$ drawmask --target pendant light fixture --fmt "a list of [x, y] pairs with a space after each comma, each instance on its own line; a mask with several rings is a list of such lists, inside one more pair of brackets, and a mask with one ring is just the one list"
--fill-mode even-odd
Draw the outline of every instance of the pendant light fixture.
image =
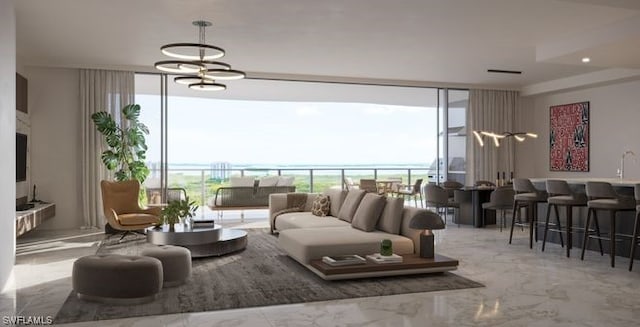
[[198, 43], [174, 43], [165, 45], [161, 47], [161, 52], [166, 55], [175, 59], [155, 62], [155, 68], [165, 72], [180, 75], [174, 78], [174, 82], [187, 85], [190, 89], [206, 91], [216, 91], [226, 89], [226, 85], [216, 82], [219, 80], [232, 80], [241, 79], [246, 76], [244, 72], [231, 69], [231, 65], [214, 60], [225, 56], [225, 50], [219, 47], [211, 45], [205, 43], [205, 28], [212, 25], [211, 22], [199, 20], [191, 23], [197, 27], [199, 32]]
[[519, 142], [523, 142], [527, 137], [532, 138], [537, 138], [538, 136], [537, 134], [528, 132], [504, 132], [500, 134], [492, 132], [484, 131], [475, 131], [474, 129], [473, 133], [480, 146], [484, 146], [483, 135], [492, 139], [495, 146], [497, 147], [501, 146], [499, 140], [510, 137], [512, 137]]

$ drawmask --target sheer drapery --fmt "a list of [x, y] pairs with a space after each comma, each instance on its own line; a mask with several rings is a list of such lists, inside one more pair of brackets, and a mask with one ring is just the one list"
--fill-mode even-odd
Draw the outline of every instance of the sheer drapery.
[[505, 172], [508, 180], [510, 172], [514, 172], [514, 145], [515, 139], [511, 137], [502, 139], [499, 148], [495, 146], [491, 138], [484, 137], [485, 143], [484, 147], [480, 146], [471, 131], [487, 131], [496, 133], [515, 132], [515, 115], [519, 102], [519, 93], [516, 91], [482, 90], [471, 89], [469, 93], [469, 105], [467, 119], [468, 132], [467, 143], [467, 184], [472, 185], [477, 180], [487, 180], [494, 181], [499, 173]]
[[110, 179], [111, 175], [105, 167], [101, 160], [101, 154], [104, 150], [102, 136], [97, 130], [91, 118], [92, 113], [103, 111], [109, 112], [116, 120], [122, 123], [120, 112], [121, 108], [125, 105], [134, 103], [135, 90], [134, 85], [134, 72], [81, 69], [80, 74], [81, 131], [82, 135], [82, 196], [84, 228], [102, 228], [105, 222], [102, 207], [100, 181], [104, 179]]

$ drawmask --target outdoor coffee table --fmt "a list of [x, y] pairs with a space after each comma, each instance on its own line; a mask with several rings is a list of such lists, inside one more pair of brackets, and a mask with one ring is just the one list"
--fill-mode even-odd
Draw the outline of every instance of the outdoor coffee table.
[[351, 279], [375, 277], [405, 275], [443, 272], [457, 269], [458, 264], [458, 260], [437, 254], [432, 258], [421, 258], [419, 255], [412, 254], [408, 255], [402, 255], [403, 259], [403, 263], [376, 263], [369, 260], [363, 264], [359, 264], [339, 266], [332, 266], [325, 263], [320, 259], [311, 261], [307, 267], [318, 276], [326, 280], [332, 280]]
[[200, 226], [192, 227], [179, 224], [175, 224], [175, 230], [170, 231], [168, 225], [164, 225], [159, 228], [150, 227], [146, 229], [148, 242], [157, 245], [175, 245], [187, 248], [191, 251], [192, 258], [212, 256], [219, 256], [245, 249], [247, 245], [247, 232], [242, 230], [234, 229], [223, 229], [220, 225]]

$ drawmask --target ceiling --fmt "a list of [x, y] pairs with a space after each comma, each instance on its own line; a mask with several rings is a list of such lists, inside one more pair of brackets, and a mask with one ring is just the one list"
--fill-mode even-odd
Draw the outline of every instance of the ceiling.
[[[197, 30], [190, 22], [200, 19], [212, 21], [214, 26], [207, 29], [207, 43], [223, 47], [228, 51], [224, 61], [255, 76], [286, 74], [315, 77], [405, 81], [519, 89], [530, 85], [613, 68], [640, 69], [640, 0], [369, 0], [182, 0], [16, 0], [18, 63], [27, 66], [84, 67], [152, 71], [154, 62], [167, 59], [159, 51], [160, 46], [170, 42], [197, 42]], [[490, 74], [486, 69], [521, 70], [522, 75]], [[579, 62], [584, 55], [592, 57], [589, 65]]]

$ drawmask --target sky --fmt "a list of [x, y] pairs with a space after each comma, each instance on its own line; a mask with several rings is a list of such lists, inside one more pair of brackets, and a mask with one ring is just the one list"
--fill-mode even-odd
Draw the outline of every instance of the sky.
[[[170, 163], [191, 163], [206, 164], [214, 162], [229, 162], [233, 164], [314, 165], [367, 164], [415, 164], [428, 165], [436, 158], [437, 144], [437, 110], [434, 108], [358, 103], [252, 101], [169, 96], [168, 153]], [[142, 107], [141, 119], [150, 129], [150, 134], [147, 138], [149, 149], [147, 155], [148, 161], [160, 161], [160, 123], [159, 96], [138, 94], [135, 101]]]

